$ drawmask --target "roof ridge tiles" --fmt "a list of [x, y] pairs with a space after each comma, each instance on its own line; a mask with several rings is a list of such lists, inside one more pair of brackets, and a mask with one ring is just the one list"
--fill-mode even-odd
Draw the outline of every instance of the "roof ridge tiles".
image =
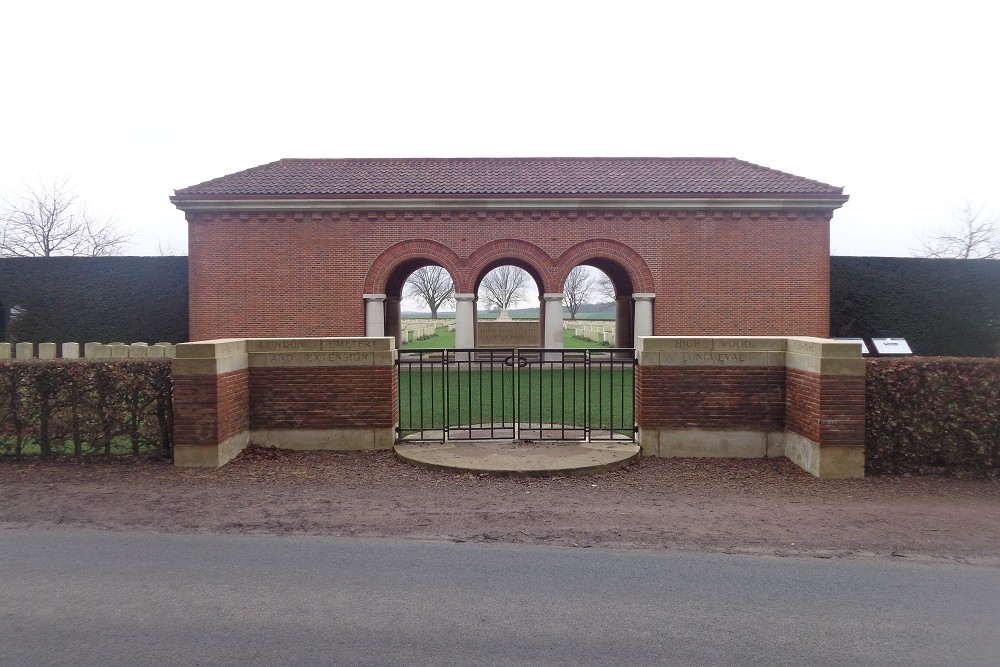
[[209, 198], [272, 197], [366, 198], [382, 196], [443, 197], [629, 197], [732, 196], [737, 195], [842, 196], [842, 188], [731, 157], [503, 157], [485, 158], [453, 157], [449, 158], [284, 158], [174, 191], [178, 199]]

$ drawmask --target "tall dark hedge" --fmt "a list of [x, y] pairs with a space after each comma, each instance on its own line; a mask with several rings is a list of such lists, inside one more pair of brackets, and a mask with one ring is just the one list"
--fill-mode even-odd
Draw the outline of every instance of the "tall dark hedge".
[[912, 258], [847, 257], [831, 257], [831, 335], [835, 337], [901, 337], [908, 341], [915, 354], [929, 356], [994, 357], [1000, 353], [1000, 260], [968, 260]]
[[[0, 258], [0, 340], [15, 341], [184, 342], [187, 338], [187, 257], [138, 257], [72, 258]], [[959, 260], [912, 258], [849, 257], [831, 257], [831, 334], [836, 337], [906, 337], [916, 354], [930, 356], [997, 356], [1000, 352], [1000, 260]], [[13, 305], [26, 309], [17, 322], [7, 322], [6, 314]]]
[[[0, 258], [0, 320], [0, 340], [42, 342], [152, 342], [165, 341], [175, 343], [188, 341], [188, 316], [187, 257], [52, 257], [48, 258]], [[16, 306], [24, 310], [20, 316], [10, 322], [9, 310]]]

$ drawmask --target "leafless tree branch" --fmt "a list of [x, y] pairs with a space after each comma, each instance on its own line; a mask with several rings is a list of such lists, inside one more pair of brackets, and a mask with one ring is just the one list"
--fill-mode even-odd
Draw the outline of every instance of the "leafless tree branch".
[[979, 258], [1000, 259], [1000, 216], [984, 214], [982, 207], [976, 208], [968, 202], [956, 211], [952, 226], [921, 238], [921, 247], [917, 252], [924, 257], [957, 258], [964, 259]]
[[46, 257], [60, 255], [78, 255], [101, 256], [119, 254], [133, 235], [121, 229], [114, 219], [100, 220], [93, 217], [80, 202], [69, 181], [64, 179], [36, 187], [26, 186], [23, 192], [4, 198], [0, 210], [0, 256], [25, 257]]
[[454, 303], [454, 296], [455, 288], [451, 276], [443, 267], [431, 265], [423, 267], [411, 274], [405, 283], [405, 296], [413, 299], [431, 310], [431, 319], [438, 319], [438, 309], [443, 305]]
[[570, 314], [570, 319], [575, 320], [580, 307], [585, 303], [589, 302], [597, 288], [597, 282], [588, 267], [582, 266], [577, 266], [570, 272], [564, 285], [565, 305]]
[[482, 280], [479, 290], [479, 295], [489, 309], [504, 310], [525, 300], [525, 291], [531, 279], [525, 270], [515, 266], [507, 265], [491, 270]]

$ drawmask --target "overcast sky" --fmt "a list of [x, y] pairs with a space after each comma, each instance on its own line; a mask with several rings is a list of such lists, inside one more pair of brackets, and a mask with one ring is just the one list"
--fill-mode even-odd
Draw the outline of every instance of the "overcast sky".
[[832, 252], [851, 255], [910, 255], [920, 233], [951, 222], [953, 209], [968, 200], [1000, 213], [999, 53], [996, 41], [1000, 14], [994, 2], [543, 2], [208, 2], [48, 2], [37, 0], [0, 4], [0, 193], [59, 176], [69, 176], [93, 212], [114, 217], [137, 233], [129, 254], [157, 254], [158, 246], [186, 248], [184, 216], [167, 201], [173, 190], [284, 157], [610, 156], [732, 156], [847, 188], [851, 200], [833, 216]]

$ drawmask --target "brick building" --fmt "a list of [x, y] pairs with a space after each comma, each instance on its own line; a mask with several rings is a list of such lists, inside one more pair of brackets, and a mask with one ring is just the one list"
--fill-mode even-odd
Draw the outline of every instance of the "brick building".
[[190, 338], [399, 335], [401, 290], [408, 275], [421, 266], [437, 264], [448, 270], [456, 285], [458, 347], [476, 346], [475, 297], [481, 278], [496, 266], [511, 264], [524, 268], [535, 280], [541, 302], [540, 344], [561, 348], [563, 283], [571, 270], [580, 264], [594, 266], [609, 275], [617, 293], [618, 346], [629, 347], [638, 335], [741, 335], [828, 336], [829, 332], [829, 226], [833, 212], [847, 200], [841, 188], [730, 158], [456, 158], [448, 159], [285, 159], [175, 191], [171, 201], [186, 214], [189, 225]]

